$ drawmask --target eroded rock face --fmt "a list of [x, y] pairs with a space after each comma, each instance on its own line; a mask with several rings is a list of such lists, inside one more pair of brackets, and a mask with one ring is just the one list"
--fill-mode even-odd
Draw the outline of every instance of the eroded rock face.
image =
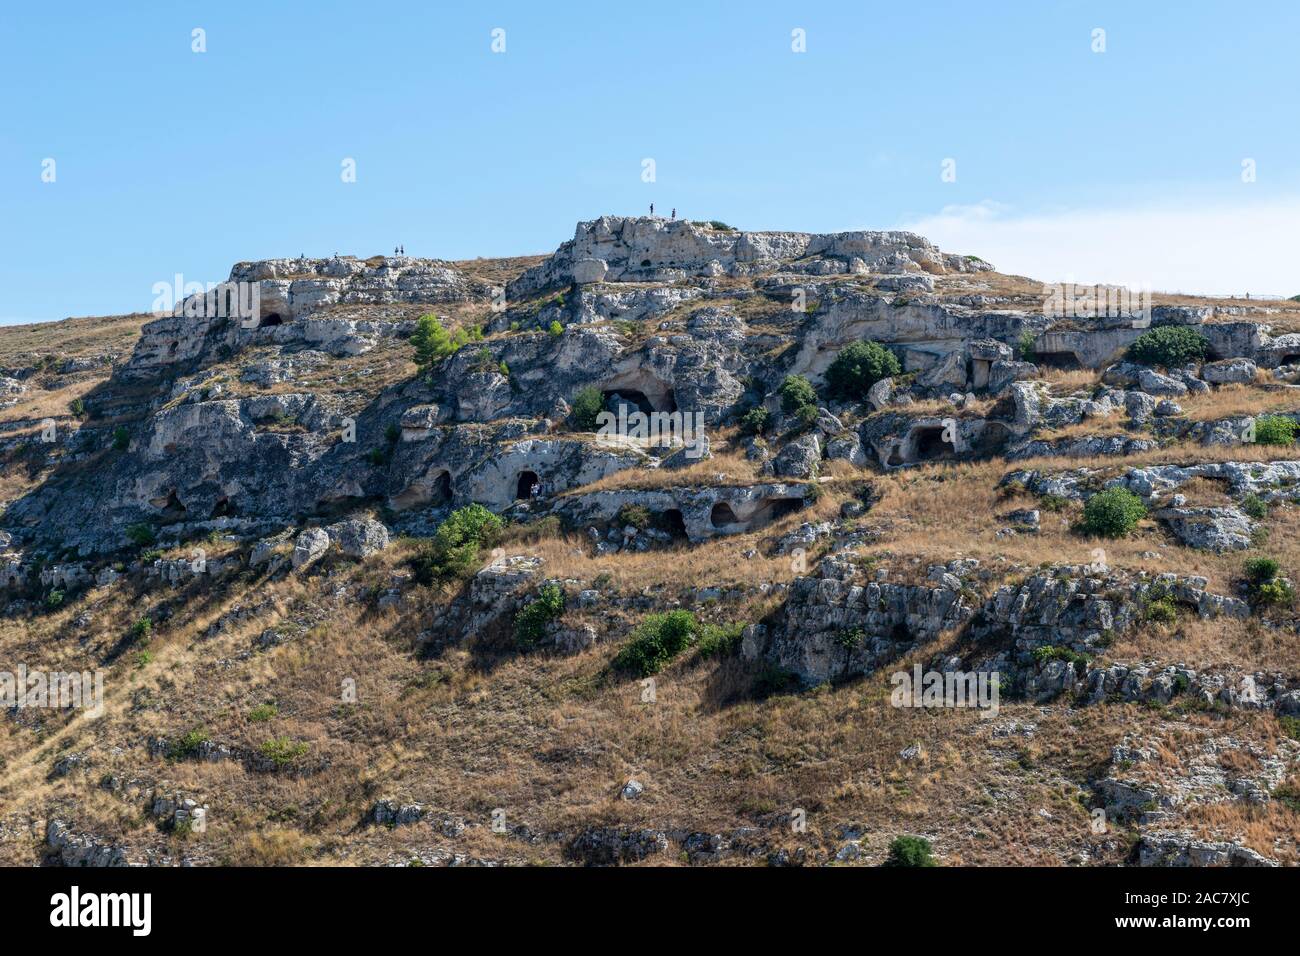
[[788, 232], [743, 232], [715, 228], [707, 224], [658, 218], [609, 216], [578, 224], [573, 239], [561, 246], [550, 260], [524, 274], [507, 288], [511, 299], [526, 298], [548, 288], [601, 281], [612, 282], [668, 281], [685, 276], [745, 276], [778, 269], [821, 275], [874, 272], [899, 273], [908, 271], [975, 272], [993, 267], [978, 260], [944, 254], [919, 235], [903, 232], [857, 232], [822, 235]]
[[1167, 833], [1145, 833], [1138, 846], [1138, 866], [1190, 867], [1227, 866], [1278, 867], [1278, 862], [1268, 858], [1242, 845], [1226, 841], [1207, 841], [1194, 838], [1191, 834], [1181, 832]]
[[1200, 550], [1212, 550], [1218, 552], [1230, 550], [1241, 550], [1251, 547], [1254, 527], [1249, 518], [1237, 508], [1167, 508], [1157, 513], [1157, 517], [1164, 521], [1183, 545]]
[[[916, 585], [875, 582], [860, 584], [830, 576], [834, 567], [824, 565], [823, 576], [797, 578], [791, 588], [780, 619], [762, 652], [769, 661], [794, 674], [807, 685], [869, 673], [944, 632], [967, 624], [974, 612], [969, 593], [964, 593], [961, 578], [941, 566], [933, 584]], [[965, 573], [970, 569], [968, 563], [956, 562], [952, 569]]]

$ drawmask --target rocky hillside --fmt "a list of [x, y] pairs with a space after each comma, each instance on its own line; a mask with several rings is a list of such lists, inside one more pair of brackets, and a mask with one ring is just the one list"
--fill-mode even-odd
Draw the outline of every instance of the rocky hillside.
[[[1300, 641], [1293, 588], [1300, 522], [1300, 305], [1052, 289], [903, 232], [743, 232], [718, 224], [603, 216], [545, 257], [448, 263], [403, 257], [283, 259], [234, 265], [226, 294], [192, 296], [174, 312], [0, 329], [0, 466], [3, 472], [0, 674], [100, 674], [103, 713], [6, 700], [0, 727], [0, 862], [12, 864], [877, 864], [900, 835], [924, 836], [942, 864], [1295, 865], [1300, 861]], [[898, 674], [992, 675], [995, 706], [897, 706]]]

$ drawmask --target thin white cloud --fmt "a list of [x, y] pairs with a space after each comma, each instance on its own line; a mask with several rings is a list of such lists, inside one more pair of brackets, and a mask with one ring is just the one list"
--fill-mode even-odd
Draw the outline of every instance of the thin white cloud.
[[901, 227], [924, 235], [948, 252], [978, 255], [1005, 273], [1022, 275], [1047, 282], [1114, 283], [1136, 288], [1210, 295], [1300, 295], [1300, 267], [1297, 262], [1300, 234], [1300, 196], [1275, 201], [1228, 204], [1223, 201], [1108, 209], [1083, 209], [1021, 214], [992, 200], [969, 206], [950, 206], [935, 214], [905, 222]]

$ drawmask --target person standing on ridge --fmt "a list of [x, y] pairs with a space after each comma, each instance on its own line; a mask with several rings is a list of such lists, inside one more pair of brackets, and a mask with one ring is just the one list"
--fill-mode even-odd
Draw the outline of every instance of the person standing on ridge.
[[671, 220], [675, 221], [676, 217], [676, 211], [674, 206], [671, 211]]
[[653, 202], [651, 203], [650, 204], [650, 216], [653, 217], [654, 215], [654, 206]]

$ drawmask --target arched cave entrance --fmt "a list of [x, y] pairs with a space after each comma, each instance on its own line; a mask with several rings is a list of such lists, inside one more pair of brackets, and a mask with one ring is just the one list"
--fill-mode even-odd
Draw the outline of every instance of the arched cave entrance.
[[540, 483], [538, 476], [533, 471], [522, 471], [518, 477], [516, 487], [515, 500], [529, 500], [533, 497], [535, 490]]
[[710, 514], [710, 522], [716, 528], [726, 527], [739, 523], [739, 519], [730, 505], [726, 502], [718, 502], [713, 505]]
[[687, 539], [688, 535], [682, 511], [676, 508], [671, 508], [662, 513], [662, 523], [665, 531], [675, 539]]
[[283, 318], [278, 312], [271, 312], [266, 315], [261, 317], [259, 323], [259, 327], [265, 327], [278, 326], [283, 324]]
[[924, 427], [916, 429], [912, 437], [912, 441], [914, 452], [913, 461], [924, 461], [935, 460], [950, 456], [954, 450], [951, 444], [945, 441], [943, 437], [945, 429], [941, 427]]

